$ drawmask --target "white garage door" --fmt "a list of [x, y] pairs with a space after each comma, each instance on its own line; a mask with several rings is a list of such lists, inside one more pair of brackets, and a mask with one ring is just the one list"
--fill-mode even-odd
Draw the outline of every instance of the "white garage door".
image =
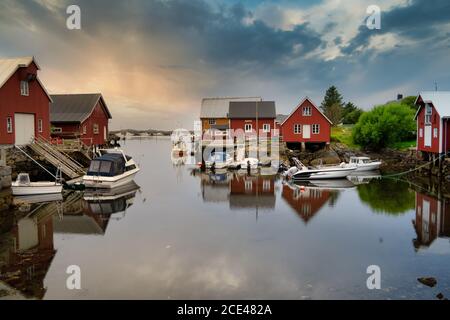
[[15, 131], [15, 145], [22, 145], [30, 143], [30, 140], [34, 137], [35, 131], [35, 119], [33, 114], [29, 114], [15, 113], [14, 119]]

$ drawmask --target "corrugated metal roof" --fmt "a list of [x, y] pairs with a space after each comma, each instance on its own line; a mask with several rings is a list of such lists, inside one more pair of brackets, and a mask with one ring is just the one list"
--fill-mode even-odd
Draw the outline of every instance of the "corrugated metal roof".
[[105, 107], [108, 117], [112, 118], [110, 113], [100, 93], [96, 93], [92, 94], [69, 94], [53, 95], [51, 96], [53, 101], [50, 106], [50, 122], [73, 122], [80, 123], [89, 117], [97, 103], [101, 99]]
[[258, 110], [258, 118], [276, 118], [275, 101], [261, 101], [257, 102], [243, 101], [236, 102], [232, 101], [229, 108], [229, 119], [249, 119], [256, 118], [256, 113]]
[[[420, 96], [425, 103], [432, 103], [435, 108], [441, 117], [450, 117], [450, 91], [423, 91], [425, 92], [420, 92], [418, 98], [417, 96], [416, 103]], [[416, 114], [415, 117], [416, 118], [420, 109], [419, 107]]]
[[226, 118], [229, 111], [229, 105], [231, 101], [262, 101], [262, 97], [218, 97], [216, 98], [204, 98], [202, 101], [200, 116], [200, 118]]

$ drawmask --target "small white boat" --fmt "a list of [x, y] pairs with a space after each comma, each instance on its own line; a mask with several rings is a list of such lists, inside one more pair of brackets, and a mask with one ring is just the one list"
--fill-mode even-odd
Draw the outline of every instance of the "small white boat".
[[294, 158], [293, 159], [296, 166], [291, 168], [287, 171], [287, 175], [294, 180], [305, 180], [328, 179], [340, 179], [345, 178], [354, 171], [356, 170], [356, 167], [347, 167], [345, 163], [339, 165], [327, 166], [323, 166], [319, 168], [313, 168], [307, 167], [301, 163], [298, 159]]
[[240, 163], [240, 168], [243, 169], [256, 169], [258, 168], [259, 160], [256, 158], [244, 158]]
[[99, 151], [103, 154], [102, 155], [92, 160], [89, 168], [87, 174], [83, 176], [83, 183], [88, 188], [106, 188], [108, 189], [118, 187], [129, 183], [133, 181], [135, 176], [140, 169], [135, 162], [130, 156], [125, 155], [121, 149], [103, 149]]
[[211, 155], [207, 161], [205, 161], [205, 166], [210, 169], [214, 167], [216, 169], [221, 169], [226, 168], [233, 163], [233, 159], [228, 153], [222, 152], [215, 152], [215, 153]]
[[350, 167], [354, 166], [356, 167], [356, 171], [369, 171], [378, 170], [382, 163], [381, 161], [377, 160], [372, 160], [368, 157], [350, 157], [350, 162], [345, 166]]
[[36, 195], [53, 194], [61, 193], [63, 186], [60, 182], [56, 181], [55, 182], [45, 181], [35, 182], [31, 182], [28, 173], [20, 173], [17, 178], [12, 184], [11, 189], [12, 187], [12, 194], [16, 196]]

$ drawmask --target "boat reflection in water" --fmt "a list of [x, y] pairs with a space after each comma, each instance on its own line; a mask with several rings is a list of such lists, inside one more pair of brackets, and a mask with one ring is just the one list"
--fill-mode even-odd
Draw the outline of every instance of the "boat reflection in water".
[[57, 252], [54, 247], [53, 236], [58, 233], [67, 234], [74, 234], [103, 235], [111, 219], [115, 219], [114, 215], [120, 215], [117, 219], [123, 217], [126, 210], [133, 204], [133, 200], [139, 188], [134, 182], [116, 189], [104, 190], [100, 192], [72, 192], [62, 201], [44, 202], [36, 197], [28, 199], [20, 198], [13, 201], [19, 207], [13, 212], [1, 213], [11, 215], [18, 218], [12, 220], [8, 230], [0, 235], [0, 289], [7, 294], [1, 294], [7, 298], [27, 298], [42, 299], [45, 294], [44, 280], [54, 257]]
[[341, 189], [350, 188], [355, 188], [354, 184], [348, 180], [344, 179], [339, 180], [330, 180], [295, 182], [286, 182], [283, 184], [282, 197], [304, 222], [306, 224], [319, 212], [324, 205], [328, 203], [331, 206], [333, 206], [339, 195]]
[[414, 247], [417, 251], [428, 248], [437, 240], [445, 239], [447, 242], [450, 237], [450, 200], [444, 198], [441, 200], [436, 197], [420, 192], [416, 192], [416, 213], [415, 220], [412, 221], [417, 235], [417, 238], [413, 240]]

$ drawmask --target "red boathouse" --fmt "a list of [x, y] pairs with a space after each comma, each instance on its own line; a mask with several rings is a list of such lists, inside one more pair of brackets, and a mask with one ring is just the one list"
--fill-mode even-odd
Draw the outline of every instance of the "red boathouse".
[[52, 137], [71, 139], [79, 139], [87, 145], [101, 146], [106, 144], [108, 137], [109, 131], [108, 127], [109, 121], [112, 117], [104, 100], [99, 92], [94, 94], [70, 94], [52, 95], [53, 102], [50, 108], [50, 119], [52, 127]]
[[22, 145], [30, 143], [33, 138], [37, 136], [41, 136], [48, 139], [50, 135], [49, 106], [51, 99], [42, 83], [39, 79], [38, 74], [40, 68], [33, 57], [23, 57], [21, 58], [10, 58], [4, 59], [0, 58], [0, 145]]

